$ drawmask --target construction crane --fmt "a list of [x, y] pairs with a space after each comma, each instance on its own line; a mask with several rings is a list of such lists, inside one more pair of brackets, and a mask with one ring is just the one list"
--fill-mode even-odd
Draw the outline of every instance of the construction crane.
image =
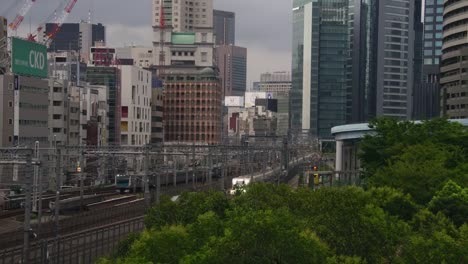
[[160, 6], [160, 19], [159, 23], [160, 31], [160, 44], [159, 65], [159, 73], [158, 71], [159, 76], [158, 76], [162, 81], [162, 78], [165, 73], [165, 53], [164, 49], [165, 45], [165, 31], [166, 27], [165, 20], [164, 5], [164, 1], [160, 1], [161, 5]]
[[[59, 16], [55, 18], [53, 22], [54, 26], [52, 30], [45, 35], [45, 39], [42, 40], [43, 43], [48, 44], [51, 40], [55, 38], [56, 34], [60, 31], [60, 29], [63, 24], [67, 19], [77, 2], [79, 0], [63, 0], [59, 8], [63, 6], [64, 3], [65, 5], [62, 11], [59, 15]], [[38, 27], [35, 35], [30, 34], [28, 37], [29, 42], [30, 41], [36, 41], [36, 37], [42, 32], [45, 26], [44, 24]]]
[[20, 25], [23, 21], [25, 17], [31, 9], [34, 4], [37, 1], [35, 0], [24, 0], [23, 6], [21, 8], [17, 14], [14, 20], [9, 24], [9, 28], [12, 30], [17, 30]]

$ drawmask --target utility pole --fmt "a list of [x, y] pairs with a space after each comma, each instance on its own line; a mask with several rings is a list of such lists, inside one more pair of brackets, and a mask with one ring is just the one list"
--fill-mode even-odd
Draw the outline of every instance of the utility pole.
[[195, 163], [196, 165], [195, 158], [195, 142], [193, 142], [192, 145], [192, 163], [193, 161], [192, 166], [193, 164], [192, 169], [192, 188], [195, 189], [195, 167], [196, 169]]
[[161, 174], [160, 175], [159, 171], [154, 175], [156, 178], [156, 204], [159, 204], [160, 203], [161, 189], [161, 182], [160, 178]]
[[59, 255], [58, 253], [60, 248], [59, 239], [59, 204], [60, 200], [61, 172], [62, 170], [61, 165], [61, 160], [60, 151], [61, 150], [57, 149], [57, 145], [56, 136], [54, 135], [53, 147], [55, 156], [54, 162], [55, 164], [55, 172], [56, 190], [56, 194], [54, 206], [55, 230], [55, 243], [57, 260], [56, 263], [60, 263], [58, 261]]
[[189, 157], [188, 152], [185, 156], [185, 178], [186, 176], [185, 184], [188, 185], [189, 181], [189, 174], [188, 167], [189, 161]]
[[211, 153], [211, 149], [209, 149], [208, 158], [208, 183], [211, 190], [212, 180], [212, 172], [213, 162]]
[[30, 154], [28, 154], [26, 160], [26, 176], [25, 181], [26, 179], [25, 190], [25, 211], [24, 230], [24, 234], [23, 257], [23, 263], [29, 263], [30, 251], [30, 241], [29, 241], [32, 230], [30, 225], [31, 215], [31, 180], [30, 175], [32, 167], [32, 158]]
[[37, 141], [35, 142], [34, 153], [34, 160], [35, 164], [34, 165], [33, 184], [33, 188], [32, 193], [33, 191], [32, 206], [32, 211], [34, 212], [38, 212], [38, 199], [39, 173], [39, 169], [38, 164], [35, 163], [38, 162], [39, 158], [39, 142]]
[[84, 204], [83, 197], [84, 199], [84, 181], [83, 177], [84, 165], [84, 151], [82, 150], [80, 150], [80, 156], [79, 167], [80, 171], [79, 171], [80, 189], [80, 212], [84, 211], [83, 210]]
[[35, 168], [35, 174], [37, 169], [38, 180], [39, 184], [38, 189], [39, 194], [38, 211], [38, 228], [37, 233], [40, 234], [40, 232], [42, 221], [42, 194], [43, 190], [42, 183], [42, 172], [40, 160], [39, 147], [39, 143], [37, 140], [35, 143], [35, 157], [36, 161]]
[[145, 202], [147, 209], [149, 209], [151, 204], [150, 198], [149, 183], [148, 174], [149, 176], [149, 155], [148, 150], [149, 152], [148, 146], [146, 146], [144, 152], [144, 173], [143, 177], [144, 185], [144, 196]]
[[173, 186], [176, 187], [177, 187], [177, 165], [176, 158], [177, 157], [173, 156]]

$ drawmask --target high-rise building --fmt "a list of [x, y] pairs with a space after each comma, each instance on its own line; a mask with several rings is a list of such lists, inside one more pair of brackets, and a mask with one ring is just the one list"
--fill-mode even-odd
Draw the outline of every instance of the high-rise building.
[[247, 49], [245, 48], [229, 45], [224, 45], [216, 47], [216, 60], [222, 82], [222, 88], [224, 96], [242, 96], [246, 92], [247, 80]]
[[214, 10], [213, 17], [214, 21], [213, 21], [215, 37], [216, 37], [216, 45], [235, 45], [235, 13], [231, 12], [218, 10]]
[[415, 49], [415, 53], [422, 52], [422, 66], [421, 79], [420, 84], [416, 83], [413, 92], [413, 118], [418, 120], [429, 119], [440, 116], [440, 58], [442, 50], [443, 16], [444, 3], [440, 0], [436, 1], [426, 1], [423, 11], [424, 12], [423, 33], [421, 33], [422, 41], [419, 48]]
[[[84, 22], [79, 23], [64, 23], [52, 41], [47, 51], [65, 51], [69, 50], [80, 51], [84, 60], [86, 60], [89, 56], [90, 48], [95, 45], [96, 42], [106, 42], [106, 33], [105, 27], [101, 24], [92, 24]], [[56, 24], [51, 23], [47, 23], [46, 25], [44, 34], [47, 34], [56, 30]]]
[[421, 1], [406, 0], [372, 1], [325, 0], [313, 1], [295, 0], [293, 8], [293, 48], [291, 110], [290, 122], [293, 132], [304, 132], [321, 137], [330, 137], [330, 128], [336, 125], [366, 121], [377, 116], [387, 116], [402, 119], [410, 119], [412, 112], [412, 94], [414, 85], [420, 78], [421, 53], [414, 52], [417, 47], [422, 45], [422, 40], [417, 40], [418, 32], [422, 33], [422, 25], [420, 21]]
[[4, 73], [6, 69], [6, 64], [8, 63], [7, 52], [7, 43], [8, 33], [7, 29], [8, 29], [7, 23], [7, 19], [4, 17], [0, 16], [0, 73]]
[[423, 81], [429, 83], [439, 83], [440, 57], [442, 53], [443, 25], [443, 17], [444, 5], [442, 0], [430, 0], [432, 1], [425, 0], [424, 17], [424, 33], [423, 37], [424, 41], [423, 48]]
[[441, 64], [441, 74], [440, 83], [442, 91], [441, 97], [442, 115], [453, 119], [468, 118], [468, 74], [467, 70], [468, 66], [468, 19], [468, 2], [464, 0], [444, 0], [443, 31], [443, 38]]
[[[213, 55], [214, 40], [213, 25], [213, 0], [173, 1], [153, 0], [153, 24], [154, 38], [153, 45], [154, 64], [159, 67], [189, 67], [187, 68], [196, 67], [200, 68], [213, 67], [214, 56]], [[161, 15], [164, 15], [164, 28], [161, 28]], [[165, 34], [160, 34], [162, 30]], [[163, 52], [164, 56], [160, 56]]]
[[298, 132], [303, 132], [322, 137], [328, 137], [330, 133], [330, 127], [346, 123], [347, 88], [346, 83], [346, 66], [348, 50], [348, 0], [330, 1], [332, 0], [312, 1], [294, 0], [293, 5], [293, 51], [291, 105], [291, 129]]
[[[214, 65], [213, 4], [213, 0], [172, 1], [153, 0], [153, 4], [154, 58], [154, 64], [160, 75], [156, 77], [164, 81], [164, 133], [166, 142], [175, 142], [212, 144], [219, 143], [221, 139], [222, 90], [218, 72]], [[164, 16], [164, 24], [159, 20]]]
[[174, 69], [168, 74], [164, 75], [164, 87], [165, 91], [164, 104], [164, 130], [166, 142], [172, 142], [189, 143], [196, 142], [202, 144], [216, 144], [221, 142], [222, 125], [222, 95], [219, 78], [216, 72], [211, 68], [207, 68], [200, 70], [194, 68], [190, 69], [185, 68], [180, 70]]
[[414, 73], [415, 45], [414, 47], [415, 33], [414, 26], [416, 22], [415, 11], [420, 12], [416, 7], [418, 1], [410, 0], [391, 0], [387, 1], [380, 1], [378, 9], [378, 28], [377, 63], [376, 67], [377, 71], [376, 116], [382, 116], [393, 117], [399, 119], [410, 119], [412, 114], [412, 95], [415, 75]]

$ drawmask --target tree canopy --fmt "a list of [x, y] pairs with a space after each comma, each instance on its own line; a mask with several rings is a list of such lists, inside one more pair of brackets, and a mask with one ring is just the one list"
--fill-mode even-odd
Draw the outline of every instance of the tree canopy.
[[305, 188], [293, 189], [288, 186], [257, 183], [248, 185], [245, 190], [231, 197], [221, 192], [183, 193], [176, 202], [164, 196], [160, 203], [149, 210], [145, 219], [146, 229], [143, 233], [131, 236], [120, 244], [116, 251], [109, 258], [100, 260], [100, 264], [117, 263], [122, 264], [135, 263], [302, 263], [353, 264], [376, 263], [468, 263], [468, 140], [468, 131], [459, 124], [440, 119], [420, 123], [404, 122], [384, 118], [371, 122], [376, 132], [362, 139], [360, 156], [364, 173], [364, 187], [342, 187], [311, 189]]

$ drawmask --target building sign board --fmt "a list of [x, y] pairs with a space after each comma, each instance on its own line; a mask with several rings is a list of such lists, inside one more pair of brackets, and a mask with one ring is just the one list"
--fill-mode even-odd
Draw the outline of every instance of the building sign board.
[[42, 78], [47, 78], [48, 76], [47, 50], [46, 46], [33, 42], [28, 41], [18, 38], [12, 37], [12, 71], [14, 74], [37, 77]]

